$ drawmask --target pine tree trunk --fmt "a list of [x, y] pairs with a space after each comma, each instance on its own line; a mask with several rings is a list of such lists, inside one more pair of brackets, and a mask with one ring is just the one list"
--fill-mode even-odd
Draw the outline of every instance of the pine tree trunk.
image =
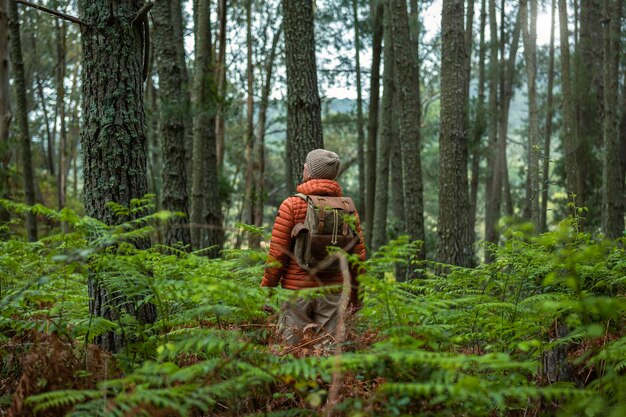
[[[527, 169], [527, 174], [529, 178], [530, 187], [529, 192], [526, 197], [529, 202], [531, 220], [538, 230], [540, 226], [540, 216], [539, 199], [540, 195], [539, 172], [539, 131], [536, 78], [537, 74], [536, 38], [537, 0], [523, 0], [520, 4], [521, 23], [523, 34], [525, 63], [527, 75], [528, 99], [528, 136], [529, 140], [528, 145], [528, 153], [529, 165]], [[530, 29], [529, 26], [528, 1], [530, 1]]]
[[216, 66], [217, 76], [217, 90], [218, 96], [217, 107], [216, 130], [218, 173], [221, 175], [224, 163], [225, 147], [225, 102], [226, 76], [226, 35], [227, 13], [227, 0], [219, 0], [218, 5], [218, 16], [219, 22], [218, 33], [218, 39], [219, 49]]
[[467, 91], [467, 72], [466, 47], [464, 25], [464, 9], [462, 0], [444, 0], [442, 12], [441, 98], [439, 152], [439, 210], [437, 256], [438, 262], [462, 266], [473, 266], [473, 235], [469, 217], [470, 211], [469, 203], [467, 169], [468, 151], [466, 131]]
[[313, 1], [282, 0], [284, 20], [286, 72], [287, 78], [287, 158], [289, 173], [288, 185], [290, 192], [294, 190], [296, 183], [301, 182], [303, 168], [307, 155], [311, 150], [324, 147], [321, 119], [321, 104], [319, 96], [316, 70], [314, 28]]
[[[107, 202], [113, 202], [129, 207], [133, 199], [142, 198], [147, 192], [146, 141], [144, 122], [142, 85], [142, 69], [144, 40], [142, 22], [132, 22], [143, 1], [135, 0], [121, 3], [114, 9], [110, 7], [110, 2], [105, 0], [82, 0], [78, 2], [80, 18], [92, 26], [83, 28], [82, 37], [83, 62], [82, 81], [83, 103], [83, 121], [81, 131], [81, 147], [83, 152], [84, 200], [86, 214], [111, 226], [131, 219], [118, 216], [108, 207]], [[90, 313], [114, 321], [118, 320], [121, 309], [125, 309], [141, 322], [153, 322], [156, 318], [156, 310], [153, 304], [144, 304], [140, 309], [130, 300], [121, 301], [119, 295], [110, 292], [105, 286], [93, 279], [89, 279]], [[110, 332], [96, 338], [96, 343], [110, 351], [117, 351], [127, 342], [122, 334]], [[139, 248], [146, 247], [148, 242], [144, 240], [136, 243]]]
[[[487, 171], [485, 190], [485, 241], [493, 243], [497, 242], [496, 224], [498, 220], [500, 209], [500, 189], [495, 194], [493, 191], [493, 184], [494, 178], [499, 172], [497, 165], [498, 123], [498, 115], [499, 111], [498, 98], [498, 77], [500, 64], [498, 58], [498, 36], [495, 5], [495, 0], [489, 0], [489, 8], [490, 41], [489, 86], [489, 121]], [[485, 263], [491, 260], [490, 251], [485, 251]]]
[[[149, 192], [155, 195], [155, 202], [157, 210], [161, 210], [161, 194], [162, 184], [161, 180], [162, 176], [161, 139], [159, 132], [159, 121], [158, 92], [154, 84], [154, 53], [150, 53], [149, 67], [144, 94], [146, 127], [146, 132], [148, 155], [148, 188]], [[160, 230], [157, 234], [157, 242], [162, 245], [162, 242]]]
[[57, 46], [57, 60], [56, 77], [57, 99], [57, 109], [59, 121], [59, 135], [60, 139], [59, 148], [58, 178], [57, 182], [58, 200], [58, 208], [61, 209], [66, 206], [67, 188], [67, 175], [69, 167], [69, 150], [66, 123], [65, 89], [64, 84], [66, 68], [66, 25], [64, 21], [56, 20]]
[[[9, 174], [8, 166], [10, 158], [9, 145], [9, 129], [12, 116], [10, 107], [9, 92], [9, 38], [8, 15], [8, 4], [10, 0], [0, 0], [0, 198], [7, 199], [9, 192]], [[0, 226], [8, 221], [10, 217], [8, 212], [0, 207]], [[0, 238], [5, 238], [4, 234], [0, 230]]]
[[[185, 23], [182, 14], [182, 9], [183, 5], [181, 0], [171, 0], [170, 5], [173, 33], [175, 41], [178, 63], [181, 73], [180, 77], [181, 81], [180, 100], [182, 107], [184, 130], [184, 144], [186, 161], [192, 161], [193, 145], [193, 118], [191, 115], [191, 89], [189, 72], [186, 59], [185, 44]], [[187, 191], [186, 192], [188, 199], [187, 207], [190, 203], [192, 176], [192, 163], [185, 163]]]
[[163, 159], [162, 180], [163, 187], [161, 197], [162, 209], [183, 214], [185, 218], [177, 217], [166, 224], [164, 244], [169, 245], [174, 245], [178, 244], [191, 245], [189, 226], [189, 199], [187, 193], [187, 159], [185, 149], [185, 124], [184, 119], [189, 116], [185, 108], [185, 96], [186, 90], [181, 76], [184, 69], [180, 65], [174, 30], [173, 18], [169, 2], [155, 2], [152, 12], [152, 20], [154, 24], [154, 50], [159, 80], [160, 112], [161, 154]]
[[391, 16], [388, 0], [384, 6], [383, 19], [384, 57], [383, 80], [383, 92], [381, 105], [380, 124], [378, 132], [376, 158], [377, 156], [376, 171], [376, 196], [374, 212], [374, 220], [372, 226], [372, 239], [371, 243], [372, 253], [377, 251], [380, 247], [387, 243], [387, 214], [389, 190], [389, 179], [390, 151], [393, 141], [393, 105], [396, 92], [394, 72], [395, 66], [393, 42], [393, 35], [391, 27]]
[[355, 59], [357, 98], [357, 136], [358, 158], [358, 182], [359, 186], [358, 203], [358, 212], [364, 212], [365, 200], [365, 140], [362, 101], [362, 88], [360, 58], [361, 49], [360, 46], [360, 31], [358, 15], [358, 0], [352, 0], [352, 7], [354, 27]]
[[550, 151], [551, 143], [553, 115], [554, 111], [553, 104], [554, 65], [555, 48], [554, 46], [555, 16], [556, 0], [551, 0], [551, 21], [550, 36], [547, 91], [546, 114], [545, 134], [544, 145], [544, 151], [542, 165], [542, 187], [540, 229], [543, 233], [547, 231], [547, 220], [548, 192], [550, 183], [549, 178]]
[[[37, 94], [42, 107], [41, 107], [43, 115], [46, 134], [46, 161], [47, 165], [46, 167], [51, 175], [55, 175], [54, 153], [55, 145], [54, 135], [50, 126], [51, 125], [50, 118], [43, 88], [43, 83], [38, 74], [35, 74], [35, 81], [37, 88]], [[35, 41], [34, 37], [32, 41]]]
[[[252, 34], [252, 0], [246, 0], [246, 37], [247, 59], [247, 89], [246, 112], [246, 140], [245, 157], [246, 161], [245, 182], [243, 208], [241, 222], [245, 224], [254, 224], [254, 209], [256, 202], [256, 195], [255, 186], [257, 173], [255, 169], [255, 146], [254, 123], [254, 76]], [[258, 247], [259, 242], [251, 236], [248, 243]], [[239, 244], [241, 237], [238, 237]]]
[[368, 123], [366, 188], [365, 221], [365, 242], [368, 249], [372, 247], [373, 228], [376, 202], [377, 164], [377, 144], [380, 96], [380, 65], [382, 50], [383, 26], [383, 12], [384, 8], [382, 0], [370, 0], [370, 11], [372, 26], [372, 62], [370, 78], [370, 99], [368, 109]]
[[579, 23], [580, 30], [575, 30], [575, 46], [571, 59], [574, 78], [572, 89], [574, 114], [573, 121], [577, 139], [575, 153], [575, 158], [577, 169], [576, 175], [577, 205], [590, 208], [588, 219], [591, 223], [600, 216], [602, 195], [601, 189], [602, 177], [599, 171], [595, 167], [600, 166], [602, 158], [597, 156], [602, 155], [603, 125], [603, 78], [602, 33], [601, 22], [603, 18], [602, 5], [602, 0], [585, 0], [580, 2], [580, 14], [577, 7], [574, 8], [576, 29]]
[[[26, 85], [20, 35], [20, 25], [17, 4], [13, 1], [9, 1], [9, 23], [10, 53], [14, 79], [16, 106], [16, 120], [20, 132], [19, 141], [19, 146], [24, 184], [25, 204], [32, 206], [35, 204], [35, 191], [34, 174], [32, 165], [31, 144], [28, 122], [28, 111], [26, 95]], [[35, 215], [30, 212], [26, 214], [26, 227], [28, 240], [32, 242], [37, 240], [37, 223]]]
[[475, 231], [478, 201], [477, 202], [479, 184], [480, 166], [480, 162], [482, 151], [481, 140], [487, 126], [485, 111], [485, 62], [486, 58], [485, 37], [486, 15], [487, 15], [486, 4], [486, 0], [481, 0], [480, 34], [478, 80], [478, 96], [475, 119], [470, 131], [472, 132], [472, 140], [470, 144], [471, 158], [470, 202], [470, 225], [472, 231]]
[[574, 126], [573, 99], [570, 68], [569, 34], [567, 25], [568, 21], [567, 10], [567, 0], [559, 0], [559, 17], [561, 58], [560, 56], [561, 68], [562, 112], [562, 124], [561, 131], [564, 150], [566, 189], [569, 198], [572, 193], [576, 194], [579, 192], [578, 188], [576, 156], [577, 133]]
[[[425, 241], [423, 210], [423, 194], [422, 190], [420, 129], [421, 109], [419, 90], [419, 70], [416, 55], [412, 52], [407, 7], [405, 0], [389, 0], [390, 4], [395, 68], [394, 75], [400, 110], [399, 115], [399, 132], [402, 154], [402, 164], [404, 184], [404, 195], [406, 230], [411, 241]], [[426, 247], [422, 246], [421, 250], [415, 254], [419, 259], [423, 259]]]
[[204, 253], [211, 257], [217, 257], [224, 240], [217, 168], [215, 125], [216, 96], [214, 86], [214, 72], [211, 56], [210, 0], [199, 0], [197, 9], [196, 52], [194, 76], [194, 93], [193, 150], [193, 174], [191, 216], [192, 224], [192, 240], [194, 249], [212, 248]]
[[603, 0], [604, 16], [609, 16], [609, 22], [604, 24], [603, 43], [604, 56], [603, 63], [604, 97], [604, 127], [603, 131], [604, 147], [603, 181], [602, 218], [602, 230], [607, 237], [614, 238], [622, 237], [624, 232], [624, 183], [621, 171], [618, 120], [616, 113], [618, 100], [619, 78], [620, 39], [621, 35], [621, 18], [622, 0]]
[[[272, 81], [277, 52], [278, 43], [282, 34], [282, 23], [273, 36], [270, 52], [265, 64], [265, 78], [262, 90], [261, 98], [259, 106], [259, 115], [257, 139], [259, 143], [259, 171], [257, 176], [258, 182], [256, 186], [257, 192], [261, 195], [265, 195], [264, 187], [265, 169], [265, 139], [267, 123], [267, 114], [269, 106], [269, 102], [272, 89]], [[264, 201], [259, 204], [255, 205], [254, 224], [258, 227], [263, 226], [263, 215]]]

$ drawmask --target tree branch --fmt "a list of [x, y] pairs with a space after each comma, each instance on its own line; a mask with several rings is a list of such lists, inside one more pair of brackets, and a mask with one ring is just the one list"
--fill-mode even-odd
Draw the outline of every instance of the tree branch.
[[141, 8], [136, 14], [135, 18], [133, 19], [132, 24], [133, 24], [137, 21], [142, 21], [143, 19], [151, 9], [153, 7], [154, 3], [153, 2], [149, 2], [144, 4]]
[[70, 22], [78, 24], [85, 27], [90, 27], [89, 24], [77, 18], [60, 12], [46, 7], [22, 0], [15, 0], [16, 2], [36, 9], [47, 13], [55, 16], [64, 20], [70, 21]]

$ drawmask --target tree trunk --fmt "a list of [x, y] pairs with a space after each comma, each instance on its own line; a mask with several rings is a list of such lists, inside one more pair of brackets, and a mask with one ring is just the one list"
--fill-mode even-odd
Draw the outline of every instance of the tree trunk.
[[389, 8], [390, 4], [387, 0], [384, 6], [383, 19], [384, 55], [383, 82], [383, 91], [381, 107], [379, 136], [377, 140], [376, 190], [376, 196], [374, 212], [374, 220], [372, 226], [372, 239], [371, 243], [372, 253], [376, 251], [387, 242], [387, 212], [389, 189], [389, 181], [390, 151], [393, 140], [393, 103], [396, 92], [394, 72], [395, 66], [394, 62], [393, 35], [391, 27], [391, 14]]
[[[162, 184], [161, 180], [162, 176], [161, 139], [159, 132], [159, 119], [158, 92], [154, 84], [154, 53], [150, 53], [150, 57], [149, 66], [144, 95], [146, 127], [146, 132], [148, 155], [148, 186], [149, 192], [154, 194], [156, 207], [159, 211], [161, 208], [161, 194]], [[157, 232], [157, 236], [156, 240], [159, 244], [163, 244], [160, 232]]]
[[370, 78], [370, 100], [368, 108], [368, 128], [367, 151], [366, 197], [365, 212], [365, 241], [367, 249], [372, 248], [372, 242], [374, 217], [376, 202], [377, 145], [380, 92], [380, 65], [382, 50], [383, 26], [383, 12], [384, 8], [382, 0], [370, 0], [370, 11], [372, 26], [372, 62]]
[[217, 257], [223, 243], [223, 231], [217, 167], [215, 124], [216, 97], [213, 78], [214, 72], [211, 53], [210, 0], [199, 0], [198, 7], [196, 38], [196, 53], [194, 75], [194, 93], [193, 152], [193, 174], [191, 216], [192, 222], [192, 240], [194, 249], [211, 248], [204, 253], [211, 257]]
[[43, 89], [43, 83], [38, 73], [35, 76], [35, 81], [37, 88], [37, 94], [41, 103], [46, 133], [46, 167], [51, 175], [55, 175], [54, 153], [55, 143], [54, 134], [50, 127], [50, 118]]
[[[8, 4], [10, 0], [0, 0], [0, 198], [5, 199], [9, 197], [9, 174], [8, 166], [10, 158], [9, 135], [10, 122], [12, 117], [11, 113], [9, 95], [9, 38], [8, 15]], [[0, 207], [0, 225], [6, 224], [10, 217], [8, 212]], [[0, 230], [0, 238], [6, 237]]]
[[542, 191], [541, 206], [540, 229], [543, 233], [547, 231], [547, 213], [549, 181], [550, 146], [551, 146], [552, 126], [554, 109], [553, 108], [553, 95], [554, 73], [554, 59], [555, 51], [554, 42], [555, 20], [555, 14], [556, 0], [551, 0], [551, 19], [550, 38], [549, 53], [548, 76], [546, 111], [545, 138], [544, 143], [544, 151], [542, 165]]
[[[497, 242], [496, 224], [499, 216], [500, 194], [499, 189], [497, 194], [492, 193], [494, 177], [498, 175], [497, 159], [498, 129], [498, 76], [500, 64], [498, 60], [498, 37], [495, 4], [495, 0], [489, 0], [490, 46], [489, 83], [489, 139], [487, 165], [487, 173], [485, 191], [485, 241], [493, 243]], [[491, 260], [490, 251], [485, 251], [485, 263]]]
[[161, 198], [162, 204], [162, 209], [183, 214], [185, 218], [177, 217], [167, 222], [165, 229], [164, 243], [169, 246], [178, 244], [190, 245], [191, 241], [189, 227], [189, 201], [187, 193], [187, 177], [185, 143], [185, 126], [184, 119], [189, 116], [185, 109], [185, 100], [186, 90], [181, 76], [184, 69], [180, 67], [173, 22], [173, 18], [169, 2], [160, 1], [155, 3], [152, 13], [152, 18], [154, 25], [154, 49], [159, 79], [161, 150], [163, 159], [162, 180], [163, 186]]
[[289, 0], [282, 0], [283, 7], [285, 39], [285, 50], [287, 85], [287, 159], [290, 177], [287, 182], [290, 192], [294, 190], [296, 183], [301, 182], [303, 168], [307, 155], [311, 150], [324, 147], [321, 119], [321, 104], [318, 91], [315, 54], [313, 1]]
[[[525, 63], [527, 75], [528, 89], [528, 155], [529, 165], [527, 169], [527, 174], [530, 180], [530, 186], [529, 193], [526, 197], [529, 201], [531, 220], [538, 230], [540, 226], [540, 216], [539, 199], [540, 195], [539, 172], [539, 132], [536, 79], [537, 71], [536, 39], [537, 35], [536, 23], [537, 17], [537, 0], [523, 0], [520, 4], [521, 23], [523, 34]], [[530, 1], [530, 29], [528, 18], [528, 1]]]
[[[20, 132], [19, 145], [24, 181], [24, 187], [25, 203], [32, 207], [35, 203], [35, 191], [34, 174], [32, 165], [31, 144], [28, 122], [28, 111], [26, 95], [26, 85], [20, 35], [20, 27], [17, 3], [13, 1], [9, 1], [9, 15], [10, 51], [14, 80], [16, 104], [16, 118], [18, 127]], [[31, 212], [26, 213], [26, 227], [28, 240], [32, 242], [37, 240], [37, 223], [35, 215]]]
[[227, 13], [227, 0], [218, 0], [218, 7], [219, 30], [218, 38], [219, 50], [217, 60], [217, 92], [218, 96], [217, 105], [216, 130], [218, 173], [220, 176], [223, 170], [225, 150], [225, 102], [226, 80], [226, 35]]
[[[57, 183], [57, 192], [58, 210], [62, 209], [66, 205], [67, 189], [67, 175], [69, 167], [69, 148], [68, 144], [66, 122], [65, 89], [64, 84], [66, 68], [66, 23], [57, 19], [55, 22], [56, 26], [57, 40], [57, 59], [56, 78], [57, 100], [57, 109], [59, 121], [59, 135], [60, 139], [59, 148], [59, 155]], [[58, 6], [58, 2], [54, 3]]]
[[356, 85], [357, 91], [357, 137], [358, 159], [358, 182], [359, 186], [358, 199], [358, 211], [364, 213], [365, 199], [365, 140], [363, 116], [362, 101], [362, 88], [360, 59], [361, 47], [360, 31], [358, 13], [358, 0], [352, 0], [352, 7], [354, 30], [355, 58]]
[[[110, 8], [110, 2], [105, 0], [81, 0], [78, 4], [81, 19], [91, 25], [84, 28], [82, 34], [83, 65], [82, 78], [83, 106], [83, 122], [81, 130], [81, 145], [83, 153], [84, 201], [86, 214], [111, 226], [130, 219], [115, 214], [108, 206], [108, 202], [114, 202], [130, 208], [133, 199], [141, 198], [147, 193], [146, 141], [145, 137], [142, 86], [142, 68], [144, 41], [143, 22], [132, 22], [132, 18], [142, 6], [142, 1], [136, 0], [121, 3], [114, 9]], [[140, 309], [130, 300], [121, 301], [119, 296], [94, 279], [89, 279], [90, 313], [114, 321], [118, 320], [121, 309], [125, 309], [141, 322], [153, 322], [156, 318], [156, 310], [152, 304], [145, 303]], [[96, 337], [96, 342], [107, 350], [118, 351], [125, 342], [123, 334], [109, 333]], [[148, 243], [145, 239], [135, 243], [139, 247], [146, 247]]]
[[[241, 222], [245, 224], [254, 224], [254, 208], [256, 203], [255, 178], [257, 174], [255, 167], [255, 148], [254, 121], [254, 76], [252, 34], [252, 0], [246, 0], [246, 38], [247, 60], [247, 89], [246, 112], [246, 135], [245, 158], [246, 162], [244, 195]], [[255, 243], [257, 248], [259, 242], [250, 235], [249, 244]], [[238, 239], [238, 247], [241, 239], [241, 235]]]
[[469, 219], [469, 203], [467, 169], [468, 152], [466, 130], [467, 92], [467, 72], [466, 47], [464, 25], [464, 13], [463, 0], [444, 0], [442, 11], [441, 97], [439, 151], [439, 208], [437, 258], [439, 262], [462, 266], [473, 266], [473, 234]]
[[576, 194], [582, 190], [578, 190], [576, 155], [577, 135], [574, 126], [572, 84], [571, 85], [570, 67], [569, 34], [567, 25], [568, 21], [567, 10], [567, 0], [559, 0], [559, 22], [560, 26], [561, 68], [562, 112], [562, 125], [561, 129], [563, 141], [565, 164], [566, 190], [571, 199], [571, 194]]
[[[271, 93], [273, 74], [277, 51], [278, 42], [282, 34], [282, 23], [278, 28], [273, 37], [270, 52], [265, 64], [265, 79], [262, 90], [261, 98], [259, 106], [259, 115], [257, 139], [259, 143], [259, 171], [257, 176], [258, 182], [256, 186], [257, 192], [261, 195], [265, 195], [264, 187], [265, 169], [265, 140], [267, 120], [267, 114], [269, 106], [269, 101]], [[261, 202], [255, 206], [254, 225], [260, 228], [263, 224], [263, 212], [264, 202]]]
[[[176, 53], [179, 67], [181, 72], [180, 79], [181, 79], [180, 102], [182, 108], [184, 131], [184, 138], [185, 160], [191, 162], [193, 151], [193, 118], [190, 114], [191, 106], [191, 92], [189, 76], [189, 72], [186, 60], [185, 43], [185, 23], [182, 14], [182, 4], [181, 0], [172, 0], [170, 3], [172, 25], [176, 48]], [[188, 201], [187, 206], [189, 207], [190, 196], [191, 194], [192, 163], [186, 163], [185, 166], [187, 187], [186, 192]]]
[[478, 80], [478, 98], [476, 108], [476, 113], [474, 123], [471, 129], [472, 135], [472, 140], [470, 144], [471, 158], [470, 204], [470, 225], [471, 229], [475, 234], [475, 230], [477, 211], [477, 200], [479, 183], [480, 165], [480, 161], [482, 153], [481, 139], [487, 127], [485, 117], [485, 66], [486, 52], [485, 43], [486, 9], [486, 0], [481, 0], [480, 34]]
[[619, 78], [619, 60], [620, 56], [621, 18], [622, 0], [603, 0], [604, 14], [611, 20], [604, 24], [603, 54], [604, 106], [604, 127], [603, 131], [604, 141], [603, 187], [602, 212], [602, 229], [605, 235], [611, 238], [623, 237], [624, 228], [624, 183], [621, 171], [618, 120], [616, 113], [618, 100]]
[[[574, 8], [576, 28], [574, 38], [575, 47], [571, 59], [574, 78], [572, 87], [574, 115], [573, 120], [577, 140], [574, 156], [577, 169], [576, 175], [577, 205], [589, 207], [588, 221], [600, 225], [595, 219], [600, 218], [602, 194], [601, 190], [602, 176], [600, 171], [594, 168], [601, 165], [602, 155], [603, 128], [602, 121], [604, 116], [603, 109], [603, 78], [602, 33], [602, 0], [582, 0], [580, 4], [580, 14], [576, 4]], [[576, 31], [579, 21], [580, 29]]]
[[[421, 114], [419, 87], [419, 70], [416, 56], [411, 49], [411, 41], [406, 0], [390, 0], [391, 24], [393, 35], [393, 43], [395, 68], [394, 77], [396, 86], [401, 87], [396, 89], [398, 95], [399, 115], [399, 132], [402, 154], [402, 164], [404, 184], [404, 195], [406, 230], [411, 241], [425, 241], [423, 210], [423, 200], [421, 166], [421, 150], [420, 125], [417, 121], [421, 120]], [[420, 259], [424, 258], [425, 248], [423, 245], [416, 255]]]

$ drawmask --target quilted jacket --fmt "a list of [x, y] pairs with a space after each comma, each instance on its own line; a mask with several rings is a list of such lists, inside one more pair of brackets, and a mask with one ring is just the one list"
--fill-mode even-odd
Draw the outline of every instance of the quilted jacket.
[[[323, 280], [311, 276], [299, 266], [292, 254], [292, 243], [291, 232], [295, 224], [304, 222], [307, 209], [307, 203], [300, 198], [292, 196], [282, 202], [273, 228], [268, 260], [269, 266], [265, 271], [261, 286], [274, 287], [280, 284], [284, 288], [294, 290], [316, 287], [323, 285], [341, 285], [344, 280], [341, 272], [323, 277]], [[297, 192], [309, 195], [334, 196], [342, 196], [341, 186], [335, 180], [319, 179], [312, 179], [301, 184], [297, 188]], [[363, 242], [363, 234], [357, 212], [357, 232], [359, 236], [359, 243], [354, 247], [353, 252], [359, 255], [361, 260], [365, 260], [365, 248]], [[357, 271], [351, 268], [351, 274], [353, 290], [356, 290], [357, 284], [356, 279]]]

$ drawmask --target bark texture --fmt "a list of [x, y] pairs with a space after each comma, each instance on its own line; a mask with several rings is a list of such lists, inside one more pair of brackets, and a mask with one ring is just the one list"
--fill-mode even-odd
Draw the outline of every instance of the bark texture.
[[[128, 219], [117, 215], [108, 207], [107, 202], [113, 202], [129, 207], [132, 200], [143, 197], [147, 193], [146, 140], [144, 122], [142, 85], [142, 70], [144, 39], [143, 22], [134, 21], [136, 13], [143, 6], [143, 1], [135, 0], [121, 3], [112, 9], [110, 1], [103, 0], [93, 1], [82, 0], [78, 2], [80, 19], [92, 25], [82, 31], [83, 69], [82, 73], [83, 119], [81, 131], [81, 145], [83, 153], [84, 199], [86, 214], [112, 226]], [[153, 322], [156, 318], [156, 311], [153, 305], [145, 304], [138, 310], [133, 302], [111, 291], [96, 279], [89, 279], [90, 313], [116, 322], [124, 309], [143, 322]], [[110, 332], [97, 337], [96, 342], [107, 350], [117, 351], [127, 342], [122, 334]], [[146, 247], [147, 241], [137, 242], [138, 247]]]
[[[416, 55], [410, 50], [412, 46], [406, 0], [389, 0], [391, 25], [393, 33], [393, 43], [395, 70], [394, 77], [398, 96], [399, 114], [399, 134], [402, 152], [402, 165], [404, 184], [404, 203], [406, 230], [410, 240], [425, 241], [423, 210], [423, 200], [421, 164], [421, 145], [420, 130], [421, 110], [419, 92], [419, 69]], [[424, 247], [415, 255], [421, 260], [424, 256]]]
[[471, 228], [467, 170], [468, 146], [465, 127], [467, 106], [466, 61], [466, 48], [464, 26], [464, 9], [462, 0], [444, 0], [442, 12], [441, 102], [440, 115], [439, 160], [439, 208], [437, 258], [439, 262], [463, 266], [473, 266], [473, 232]]
[[[35, 192], [34, 173], [32, 163], [31, 144], [31, 140], [28, 123], [28, 111], [26, 93], [26, 83], [20, 35], [20, 27], [17, 3], [13, 1], [9, 1], [9, 11], [10, 53], [14, 79], [16, 107], [16, 119], [19, 130], [19, 147], [21, 160], [24, 188], [25, 203], [31, 206], [35, 204]], [[37, 223], [35, 215], [30, 212], [26, 214], [26, 228], [28, 240], [32, 242], [37, 240]]]
[[604, 144], [602, 186], [603, 193], [602, 204], [602, 229], [605, 235], [612, 238], [622, 237], [624, 232], [624, 182], [621, 173], [621, 168], [619, 138], [619, 130], [617, 110], [619, 82], [619, 69], [621, 26], [621, 18], [622, 0], [603, 0], [604, 15], [609, 17], [609, 22], [605, 23], [603, 45], [603, 50], [604, 110], [604, 123], [603, 134]]
[[182, 79], [183, 70], [180, 66], [174, 30], [173, 18], [169, 2], [159, 1], [154, 4], [152, 12], [152, 18], [154, 25], [154, 51], [156, 59], [159, 79], [161, 152], [163, 160], [162, 179], [163, 187], [161, 197], [162, 209], [178, 213], [185, 217], [176, 217], [166, 223], [164, 244], [169, 245], [182, 244], [187, 246], [191, 244], [191, 240], [189, 228], [189, 201], [187, 193], [187, 161], [185, 149], [185, 125], [184, 120], [188, 115], [184, 98], [187, 92]]
[[372, 241], [374, 216], [376, 201], [376, 178], [377, 144], [379, 112], [380, 92], [380, 66], [382, 51], [383, 27], [383, 14], [384, 6], [382, 0], [370, 0], [370, 10], [372, 29], [372, 59], [370, 79], [370, 98], [368, 112], [368, 124], [366, 178], [365, 230], [365, 242], [368, 249], [372, 247]]
[[285, 36], [285, 50], [287, 85], [287, 140], [288, 186], [291, 193], [295, 189], [295, 185], [301, 182], [303, 167], [307, 155], [311, 150], [324, 147], [321, 119], [321, 104], [318, 89], [315, 52], [313, 1], [283, 0], [283, 21]]

